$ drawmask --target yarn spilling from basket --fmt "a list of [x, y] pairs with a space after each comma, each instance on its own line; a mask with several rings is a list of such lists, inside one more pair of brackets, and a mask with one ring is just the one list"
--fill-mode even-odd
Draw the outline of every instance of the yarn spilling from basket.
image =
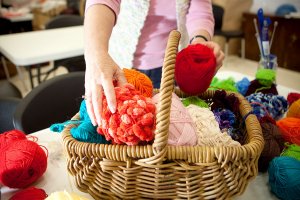
[[238, 91], [236, 87], [236, 84], [233, 78], [231, 77], [230, 77], [226, 79], [221, 80], [216, 77], [214, 77], [209, 87], [209, 89], [214, 90], [221, 90], [237, 92]]
[[258, 170], [261, 172], [266, 172], [269, 166], [270, 161], [274, 158], [278, 156], [280, 156], [281, 153], [284, 148], [284, 141], [279, 129], [277, 126], [271, 123], [261, 123], [261, 125], [263, 136], [265, 143], [263, 150], [259, 158], [258, 163]]
[[[12, 130], [0, 135], [2, 146], [0, 150], [0, 182], [4, 185], [11, 188], [24, 188], [34, 182], [42, 176], [46, 170], [47, 166], [47, 156], [45, 152], [36, 142], [28, 140], [22, 136], [21, 137], [19, 131]], [[19, 138], [20, 139], [11, 140], [13, 134], [17, 134], [15, 138]], [[8, 138], [8, 143], [4, 138]], [[5, 136], [10, 135], [9, 138]]]
[[284, 118], [282, 119], [277, 121], [277, 126], [279, 127], [283, 137], [285, 141], [299, 145], [300, 145], [300, 119], [298, 118]]
[[209, 107], [207, 103], [203, 100], [200, 98], [196, 96], [192, 96], [184, 98], [181, 100], [184, 106], [186, 107], [191, 104], [196, 105], [200, 107], [204, 107], [207, 108]]
[[190, 45], [182, 50], [177, 54], [175, 66], [175, 78], [178, 85], [181, 90], [186, 93], [192, 95], [200, 94], [207, 90], [211, 82], [216, 70], [216, 59], [214, 55], [212, 50], [208, 47], [204, 45], [200, 44]]
[[300, 99], [297, 100], [291, 104], [290, 105], [290, 106], [287, 112], [287, 117], [289, 117], [300, 118]]
[[49, 195], [46, 199], [47, 200], [88, 200], [87, 198], [77, 195], [79, 194], [74, 193], [70, 193], [66, 191], [57, 191], [59, 192], [54, 192]]
[[9, 200], [42, 200], [46, 199], [48, 195], [46, 193], [43, 189], [34, 187], [30, 187], [28, 188], [27, 188], [18, 192], [12, 196]]
[[282, 96], [270, 94], [256, 93], [246, 96], [246, 98], [251, 105], [253, 109], [254, 113], [258, 118], [259, 119], [264, 116], [268, 114], [270, 114], [270, 116], [276, 120], [280, 119], [285, 113], [286, 112], [288, 107], [288, 103], [286, 99]]
[[279, 199], [286, 200], [299, 200], [300, 192], [300, 161], [297, 160], [293, 158], [285, 156], [280, 156], [282, 157], [277, 157], [272, 160], [269, 167], [268, 171], [269, 177], [269, 184], [271, 188], [271, 190]]
[[210, 146], [240, 146], [240, 143], [233, 140], [232, 139], [226, 132], [221, 132], [218, 122], [216, 120], [214, 115], [212, 111], [211, 111], [207, 108], [202, 108], [192, 104], [188, 106], [187, 105], [187, 110], [196, 126], [196, 130], [198, 139], [197, 141], [197, 145]]
[[290, 106], [291, 104], [299, 99], [300, 99], [300, 93], [292, 92], [290, 93], [289, 93], [287, 97], [287, 100], [289, 104]]
[[278, 95], [278, 92], [275, 84], [273, 84], [269, 87], [267, 87], [263, 85], [260, 83], [258, 82], [260, 81], [256, 80], [257, 79], [251, 81], [247, 91], [245, 95], [246, 96], [248, 96], [252, 94], [260, 92], [261, 93], [265, 94], [269, 94]]
[[134, 69], [129, 69], [123, 68], [123, 71], [128, 83], [134, 85], [135, 89], [141, 92], [141, 94], [147, 97], [149, 97], [151, 98], [153, 94], [153, 85], [151, 79], [146, 75]]
[[241, 94], [245, 96], [247, 91], [248, 91], [249, 85], [250, 87], [250, 82], [248, 78], [245, 77], [241, 80], [236, 82], [235, 86], [240, 94]]
[[106, 140], [110, 141], [114, 144], [118, 144], [137, 145], [141, 141], [151, 142], [154, 138], [155, 122], [155, 112], [156, 108], [154, 104], [151, 99], [144, 96], [140, 94], [140, 92], [135, 89], [133, 85], [129, 84], [126, 84], [122, 87], [115, 87], [115, 91], [117, 103], [116, 113], [112, 113], [108, 107], [107, 101], [105, 95], [103, 95], [102, 104], [103, 110], [101, 114], [102, 119], [101, 124], [97, 127], [97, 132], [105, 136]]
[[286, 147], [281, 154], [281, 156], [286, 156], [294, 158], [298, 160], [299, 162], [300, 160], [300, 146], [296, 145], [297, 144], [292, 144], [286, 143], [285, 145]]
[[[170, 121], [169, 130], [168, 143], [169, 145], [180, 146], [189, 145], [187, 146], [196, 145], [197, 143], [197, 135], [195, 126], [191, 117], [182, 103], [179, 97], [174, 93], [172, 93], [172, 101], [170, 111]], [[160, 94], [158, 93], [152, 97], [153, 102], [156, 104], [158, 110]]]

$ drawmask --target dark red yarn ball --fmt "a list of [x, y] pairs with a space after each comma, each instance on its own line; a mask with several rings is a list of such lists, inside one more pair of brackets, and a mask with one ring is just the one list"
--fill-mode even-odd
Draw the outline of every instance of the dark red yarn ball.
[[215, 73], [216, 67], [216, 59], [214, 55], [212, 50], [208, 47], [201, 44], [197, 44], [195, 45], [190, 45], [178, 53], [176, 58], [175, 71], [175, 78], [178, 85], [180, 89], [184, 92], [188, 94], [193, 95], [199, 94], [207, 90], [210, 84]]
[[[275, 84], [272, 84], [270, 88], [265, 88], [264, 89], [265, 85], [264, 87], [263, 85], [259, 83], [259, 81], [255, 79], [256, 80], [251, 81], [247, 91], [245, 95], [246, 96], [248, 96], [255, 93], [260, 92], [264, 94], [268, 94], [270, 93], [276, 95], [278, 95], [278, 92]], [[263, 90], [260, 88], [264, 88]]]
[[5, 150], [0, 152], [0, 182], [4, 185], [11, 188], [24, 188], [28, 186], [34, 182], [43, 175], [46, 170], [47, 166], [47, 157], [45, 151], [35, 142], [25, 139], [27, 140], [19, 140], [11, 142]]
[[299, 98], [300, 100], [300, 93], [299, 93], [292, 92], [288, 94], [287, 99], [287, 100], [290, 106], [293, 102], [294, 102], [298, 100]]
[[18, 192], [12, 196], [9, 200], [42, 200], [46, 199], [48, 195], [46, 193], [43, 189], [38, 188], [34, 187], [31, 187], [27, 188]]

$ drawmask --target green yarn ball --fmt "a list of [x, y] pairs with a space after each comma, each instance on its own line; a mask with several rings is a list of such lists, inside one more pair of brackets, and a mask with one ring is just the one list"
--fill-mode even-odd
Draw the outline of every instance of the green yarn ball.
[[203, 108], [207, 108], [209, 107], [207, 103], [203, 100], [200, 98], [196, 96], [191, 96], [186, 98], [185, 98], [181, 100], [184, 106], [186, 107], [190, 105], [191, 104], [196, 105]]
[[210, 85], [209, 89], [211, 90], [215, 90], [222, 89], [226, 91], [238, 92], [236, 91], [238, 91], [236, 87], [236, 83], [232, 77], [230, 77], [226, 79], [220, 80], [216, 77], [214, 77]]
[[282, 152], [281, 156], [286, 156], [294, 158], [300, 161], [300, 146], [299, 146], [295, 144], [287, 144], [289, 143], [285, 144], [285, 145], [287, 148]]
[[264, 69], [260, 68], [262, 69], [258, 69], [256, 74], [256, 78], [259, 82], [260, 84], [264, 86], [271, 87], [271, 85], [275, 82], [276, 78], [276, 72], [274, 70], [270, 69]]

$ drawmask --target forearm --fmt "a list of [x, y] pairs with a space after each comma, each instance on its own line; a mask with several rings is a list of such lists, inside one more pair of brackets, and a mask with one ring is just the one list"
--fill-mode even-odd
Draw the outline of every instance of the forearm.
[[96, 4], [98, 5], [91, 6], [87, 11], [85, 15], [84, 28], [85, 51], [85, 54], [96, 53], [107, 53], [108, 51], [109, 38], [110, 38], [112, 30], [116, 20], [115, 14], [110, 8], [105, 5], [101, 4]]

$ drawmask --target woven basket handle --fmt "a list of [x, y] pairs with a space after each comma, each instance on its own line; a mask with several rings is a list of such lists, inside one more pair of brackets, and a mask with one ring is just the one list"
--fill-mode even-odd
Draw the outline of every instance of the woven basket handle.
[[158, 162], [162, 160], [165, 155], [167, 150], [166, 145], [167, 147], [169, 129], [170, 119], [170, 111], [171, 105], [172, 93], [174, 89], [174, 77], [176, 56], [178, 51], [178, 46], [181, 34], [179, 32], [174, 30], [174, 31], [170, 32], [165, 54], [162, 72], [162, 77], [161, 82], [159, 104], [159, 109], [156, 116], [156, 126], [155, 137], [153, 145], [154, 156], [151, 160], [154, 162]]

